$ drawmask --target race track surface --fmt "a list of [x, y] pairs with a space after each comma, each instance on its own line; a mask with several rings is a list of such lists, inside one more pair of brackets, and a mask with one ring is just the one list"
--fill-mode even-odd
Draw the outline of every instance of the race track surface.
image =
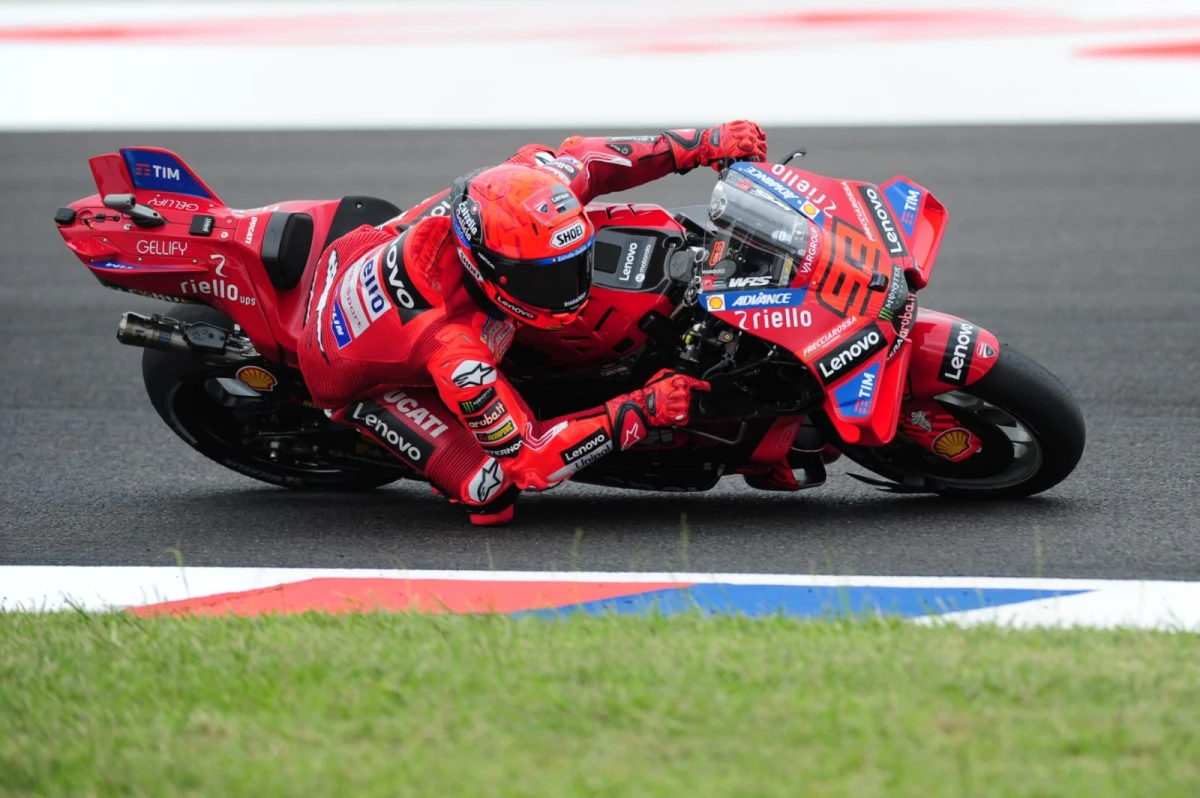
[[[950, 210], [951, 226], [924, 304], [978, 321], [1058, 374], [1081, 402], [1088, 425], [1089, 445], [1075, 475], [1044, 496], [1022, 501], [976, 505], [885, 495], [846, 477], [837, 463], [825, 488], [796, 495], [753, 493], [735, 476], [707, 495], [656, 495], [573, 486], [521, 499], [515, 526], [479, 531], [422, 486], [398, 486], [358, 496], [303, 495], [264, 486], [221, 468], [189, 450], [156, 416], [142, 391], [139, 350], [120, 346], [113, 337], [122, 310], [165, 310], [160, 303], [102, 289], [62, 245], [51, 218], [55, 208], [94, 191], [85, 158], [124, 145], [160, 145], [176, 150], [232, 205], [250, 207], [299, 196], [378, 194], [407, 207], [474, 165], [497, 161], [528, 140], [558, 143], [568, 132], [0, 134], [0, 409], [0, 564], [173, 564], [175, 548], [192, 565], [299, 566], [617, 570], [1111, 577], [1199, 579], [1200, 566], [1200, 126], [1163, 126], [769, 130], [773, 158], [801, 143], [810, 148], [806, 169], [878, 181], [901, 172], [928, 186]], [[707, 170], [643, 187], [630, 196], [667, 205], [705, 203], [714, 177]]]

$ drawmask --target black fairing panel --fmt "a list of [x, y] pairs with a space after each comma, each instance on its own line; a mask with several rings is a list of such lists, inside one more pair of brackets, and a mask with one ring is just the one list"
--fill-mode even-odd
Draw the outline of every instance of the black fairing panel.
[[362, 225], [378, 226], [400, 215], [402, 210], [392, 203], [379, 198], [364, 196], [346, 196], [341, 200], [323, 245], [322, 251], [336, 239]]
[[596, 234], [593, 276], [594, 285], [620, 290], [643, 292], [665, 293], [670, 285], [665, 264], [670, 251], [681, 244], [682, 240], [678, 233], [641, 228], [603, 227]]
[[290, 290], [298, 284], [304, 272], [312, 246], [314, 227], [312, 216], [304, 213], [276, 211], [272, 214], [266, 226], [261, 252], [261, 259], [273, 286], [278, 290]]

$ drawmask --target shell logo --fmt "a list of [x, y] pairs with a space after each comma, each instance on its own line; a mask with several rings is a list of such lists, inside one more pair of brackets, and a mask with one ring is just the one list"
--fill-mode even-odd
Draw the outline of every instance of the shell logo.
[[724, 299], [722, 295], [713, 295], [706, 298], [707, 308], [710, 311], [719, 311], [724, 310]]
[[254, 366], [246, 366], [238, 370], [236, 374], [237, 378], [248, 386], [257, 390], [268, 392], [272, 390], [277, 383], [277, 379], [271, 374], [262, 368]]
[[953, 462], [957, 462], [977, 452], [982, 448], [970, 431], [960, 427], [948, 430], [937, 436], [933, 441], [932, 448], [935, 453]]
[[820, 211], [815, 205], [810, 202], [805, 202], [802, 206], [801, 212], [810, 218], [815, 218]]

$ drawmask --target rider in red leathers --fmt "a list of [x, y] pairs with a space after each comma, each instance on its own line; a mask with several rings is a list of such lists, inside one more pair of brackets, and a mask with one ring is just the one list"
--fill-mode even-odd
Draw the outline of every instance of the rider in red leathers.
[[594, 231], [582, 207], [601, 194], [629, 189], [671, 173], [740, 160], [765, 160], [766, 137], [756, 124], [740, 120], [706, 130], [675, 130], [657, 135], [567, 139], [559, 149], [529, 144], [501, 165], [464, 175], [452, 188], [421, 203], [394, 222], [401, 233], [363, 226], [335, 241], [321, 256], [299, 351], [300, 366], [314, 400], [340, 422], [354, 425], [422, 474], [443, 494], [464, 505], [473, 524], [496, 524], [510, 520], [519, 490], [545, 490], [616, 448], [627, 449], [646, 436], [649, 428], [688, 424], [692, 391], [709, 389], [707, 383], [665, 369], [639, 390], [616, 397], [595, 409], [539, 422], [498, 368], [519, 323], [552, 330], [571, 324], [586, 304], [590, 285]]

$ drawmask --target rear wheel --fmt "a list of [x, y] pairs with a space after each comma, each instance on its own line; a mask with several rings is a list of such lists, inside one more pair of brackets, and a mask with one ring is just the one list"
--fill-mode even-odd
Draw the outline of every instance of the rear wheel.
[[[233, 376], [236, 366], [213, 365], [193, 356], [145, 349], [142, 362], [145, 387], [155, 410], [177, 435], [205, 457], [246, 476], [269, 484], [300, 489], [333, 490], [364, 490], [388, 484], [412, 473], [387, 453], [364, 439], [353, 429], [330, 421], [321, 410], [296, 403], [280, 401], [257, 401], [241, 407], [226, 407], [210, 394], [210, 379]], [[170, 316], [182, 322], [206, 322], [233, 331], [235, 323], [213, 308], [189, 305], [171, 309]]]
[[1035, 495], [1056, 485], [1071, 473], [1081, 458], [1086, 436], [1083, 417], [1070, 391], [1050, 372], [1025, 355], [1004, 344], [993, 368], [979, 381], [963, 389], [936, 396], [936, 402], [983, 442], [980, 452], [958, 463], [948, 461], [900, 434], [893, 443], [883, 447], [860, 447], [842, 443], [826, 417], [817, 415], [814, 420], [846, 456], [863, 467], [912, 491], [976, 498], [1008, 498]]

